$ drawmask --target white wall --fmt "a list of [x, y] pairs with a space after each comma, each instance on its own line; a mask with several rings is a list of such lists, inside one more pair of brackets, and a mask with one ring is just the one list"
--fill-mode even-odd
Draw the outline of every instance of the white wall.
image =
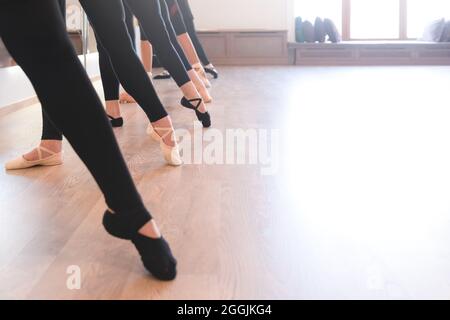
[[290, 34], [290, 39], [293, 39], [294, 21], [294, 0], [189, 0], [196, 20], [197, 29], [269, 29], [288, 30]]

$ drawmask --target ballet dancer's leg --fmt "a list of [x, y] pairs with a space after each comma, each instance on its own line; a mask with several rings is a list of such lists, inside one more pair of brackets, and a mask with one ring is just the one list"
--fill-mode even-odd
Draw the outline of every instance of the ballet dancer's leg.
[[[131, 90], [140, 97], [141, 105], [152, 124], [157, 130], [157, 134], [162, 137], [160, 146], [164, 157], [170, 165], [182, 165], [173, 134], [172, 123], [160, 101], [149, 79], [136, 55], [132, 55], [125, 53], [133, 50], [128, 33], [123, 21], [123, 6], [120, 0], [111, 0], [109, 9], [112, 18], [111, 29], [121, 30], [117, 33], [116, 45], [120, 52], [117, 56], [123, 55], [126, 62], [136, 70], [133, 74], [127, 73], [123, 64], [118, 64], [127, 84], [134, 76], [138, 79], [144, 77], [143, 86], [138, 81], [134, 81], [130, 86], [138, 86], [139, 90]], [[41, 145], [29, 153], [5, 164], [5, 168], [9, 170], [29, 168], [38, 165], [57, 165], [62, 163], [62, 136], [58, 129], [54, 127], [44, 112], [43, 117], [43, 133]], [[114, 70], [108, 53], [102, 44], [99, 38], [97, 44], [99, 55], [99, 61], [107, 112], [113, 126], [118, 127], [123, 125], [123, 120], [120, 116], [119, 93], [120, 84]], [[95, 2], [94, 7], [99, 6], [100, 10], [89, 10], [95, 20], [95, 13], [105, 9], [104, 4]], [[119, 8], [121, 10], [112, 10]]]
[[184, 64], [190, 78], [203, 98], [206, 103], [212, 102], [212, 99], [205, 84], [199, 76], [197, 72], [191, 64], [179, 42], [170, 17], [169, 9], [165, 0], [159, 0], [160, 4], [162, 17], [171, 42], [173, 46], [182, 60]]
[[[208, 91], [196, 73], [192, 68], [183, 51], [176, 40], [176, 36], [171, 25], [166, 26], [164, 22], [163, 14], [168, 15], [167, 10], [162, 10], [159, 0], [125, 0], [125, 1], [138, 19], [147, 39], [151, 42], [156, 53], [162, 64], [169, 72], [183, 92], [186, 98], [190, 100], [199, 98], [198, 92], [206, 102], [211, 102], [212, 99]], [[199, 109], [202, 113], [206, 112], [206, 106], [201, 102]], [[165, 5], [163, 9], [167, 9]]]
[[[125, 22], [134, 48], [136, 52], [136, 38], [134, 21], [134, 17], [130, 10], [126, 6], [124, 7], [125, 13]], [[135, 99], [129, 94], [125, 91], [123, 91], [122, 93], [121, 91], [119, 98], [119, 102], [124, 104], [131, 103], [136, 103]], [[110, 103], [105, 106], [108, 112], [108, 108], [115, 109], [119, 110], [119, 117], [120, 115], [120, 107], [119, 103]]]
[[149, 73], [150, 77], [152, 77], [153, 61], [153, 47], [147, 38], [141, 26], [140, 27], [140, 31], [141, 51], [141, 59], [147, 72]]
[[[195, 109], [197, 117], [206, 128], [211, 125], [210, 117], [202, 98], [197, 90], [195, 85], [191, 82], [189, 77], [177, 52], [171, 42], [161, 15], [161, 10], [159, 0], [126, 0], [126, 2], [139, 21], [146, 36], [152, 44], [159, 58], [163, 64], [171, 74], [184, 94], [182, 105], [189, 108]], [[193, 72], [198, 79], [198, 77], [194, 70], [191, 69], [191, 74]]]
[[131, 240], [139, 252], [146, 267], [153, 275], [163, 280], [170, 280], [176, 277], [176, 262], [166, 241], [161, 237], [158, 229], [150, 214], [145, 207], [130, 175], [100, 101], [69, 40], [55, 0], [1, 0], [0, 5], [0, 35], [10, 53], [29, 78], [46, 112], [56, 127], [60, 129], [91, 173], [104, 195], [109, 208], [104, 217], [104, 225], [109, 233], [119, 237]]
[[[116, 75], [109, 57], [108, 53], [101, 43], [97, 38], [97, 35], [95, 35], [97, 42], [97, 47], [99, 59], [100, 76], [101, 76], [103, 91], [104, 95], [106, 112], [111, 121], [112, 127], [119, 127], [123, 126], [123, 119], [121, 116], [119, 98], [120, 83]], [[121, 45], [120, 41], [116, 45]]]
[[[42, 165], [47, 166], [59, 165], [63, 163], [62, 152], [62, 143], [63, 137], [60, 131], [53, 124], [46, 114], [44, 108], [42, 108], [42, 132], [41, 141], [38, 147], [35, 148], [29, 152], [15, 159], [8, 161], [5, 165], [5, 169], [12, 170], [24, 169]], [[66, 0], [57, 0], [58, 5], [62, 16], [65, 22], [66, 16]]]
[[[112, 103], [119, 101], [119, 80], [123, 87], [138, 103], [144, 111], [161, 139], [161, 148], [166, 161], [172, 165], [182, 165], [173, 133], [173, 129], [171, 120], [158, 97], [153, 85], [135, 51], [125, 22], [123, 2], [119, 0], [80, 0], [94, 30], [99, 48], [102, 76], [105, 95], [105, 100]], [[108, 79], [103, 77], [107, 75]], [[108, 72], [104, 71], [109, 68]]]
[[170, 16], [166, 16], [165, 19], [166, 25], [171, 24], [176, 35], [177, 42], [179, 43], [188, 59], [190, 63], [204, 84], [207, 88], [211, 87], [211, 84], [207, 78], [205, 71], [198, 56], [190, 37], [187, 31], [181, 11], [178, 5], [177, 0], [160, 0], [164, 2]]
[[198, 37], [194, 21], [194, 17], [191, 10], [188, 0], [177, 0], [183, 19], [189, 35], [193, 43], [197, 53], [204, 67], [206, 72], [210, 74], [216, 79], [218, 78], [218, 72], [214, 66], [210, 61]]

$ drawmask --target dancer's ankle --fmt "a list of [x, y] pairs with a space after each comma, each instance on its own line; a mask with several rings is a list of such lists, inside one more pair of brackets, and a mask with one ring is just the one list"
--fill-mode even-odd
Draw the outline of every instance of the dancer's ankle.
[[139, 234], [140, 234], [149, 238], [155, 239], [159, 239], [162, 236], [158, 227], [155, 221], [153, 219], [146, 224], [139, 230]]
[[[62, 141], [60, 140], [41, 140], [41, 141], [39, 146], [49, 150], [55, 153], [58, 153], [62, 151]], [[44, 157], [45, 155], [46, 151], [43, 151]]]
[[171, 120], [169, 116], [167, 116], [157, 121], [151, 123], [151, 124], [156, 132], [162, 139], [165, 144], [169, 146], [173, 147], [177, 144], [176, 143], [174, 135], [174, 131]]
[[205, 103], [208, 103], [212, 101], [212, 98], [208, 90], [203, 82], [200, 78], [195, 69], [191, 69], [193, 70], [188, 71], [189, 76], [191, 80], [194, 84], [198, 92], [201, 96]]
[[[183, 93], [185, 98], [189, 100], [202, 98], [201, 99], [203, 100], [203, 97], [199, 93], [194, 85], [191, 81], [182, 86], [181, 89]], [[208, 111], [204, 102], [205, 101], [202, 101], [198, 109], [199, 112], [204, 113]]]
[[[62, 141], [58, 140], [42, 140], [39, 145], [39, 146], [35, 148], [29, 152], [23, 155], [23, 158], [28, 161], [36, 161], [42, 159], [48, 158], [56, 153], [60, 153], [62, 150]], [[45, 148], [40, 150], [40, 153], [38, 150], [39, 147]]]
[[114, 118], [121, 118], [120, 105], [118, 100], [110, 100], [105, 102], [106, 112], [108, 115]]
[[[130, 103], [136, 103], [135, 99], [129, 94], [125, 91], [121, 93], [119, 99], [119, 103], [127, 104]], [[119, 112], [120, 114], [120, 111]]]
[[204, 71], [204, 69], [202, 65], [200, 64], [202, 63], [196, 63], [191, 66], [195, 69], [193, 70], [196, 70], [197, 72], [200, 71]]

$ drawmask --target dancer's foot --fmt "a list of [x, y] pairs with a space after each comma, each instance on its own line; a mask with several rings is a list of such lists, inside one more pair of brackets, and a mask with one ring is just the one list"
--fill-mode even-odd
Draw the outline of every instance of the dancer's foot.
[[183, 164], [179, 151], [173, 127], [169, 116], [148, 125], [147, 132], [154, 140], [160, 143], [160, 147], [164, 157], [166, 161], [169, 165], [175, 166], [179, 166]]
[[140, 255], [143, 263], [145, 267], [152, 275], [161, 280], [168, 281], [175, 279], [177, 273], [176, 268], [177, 262], [172, 253], [168, 243], [162, 236], [154, 220], [147, 221], [142, 227], [136, 226], [137, 222], [132, 221], [133, 215], [128, 215], [117, 213], [107, 210], [104, 215], [103, 220], [103, 224], [107, 232], [113, 236], [119, 238], [132, 241]]
[[187, 98], [183, 97], [181, 101], [181, 105], [186, 108], [194, 110], [196, 114], [198, 120], [202, 123], [203, 127], [208, 128], [211, 126], [211, 119], [210, 115], [208, 111], [205, 111], [205, 108], [201, 98], [191, 99], [188, 100]]
[[211, 75], [216, 79], [219, 77], [219, 74], [217, 70], [212, 64], [208, 64], [208, 65], [204, 67], [205, 72]]
[[123, 126], [124, 122], [123, 118], [121, 116], [119, 100], [110, 100], [106, 102], [106, 112], [110, 120], [112, 127], [116, 127], [115, 128]]
[[120, 95], [119, 99], [119, 103], [122, 104], [127, 104], [136, 103], [135, 99], [129, 94], [126, 92], [122, 92]]
[[123, 127], [124, 123], [124, 121], [122, 117], [116, 118], [114, 118], [108, 115], [108, 117], [110, 120], [111, 125], [114, 129], [115, 128]]
[[205, 86], [195, 70], [191, 69], [188, 73], [189, 77], [195, 86], [195, 87], [202, 98], [203, 102], [206, 103], [211, 103], [213, 99], [212, 98], [208, 90]]
[[203, 127], [211, 127], [211, 119], [205, 104], [196, 88], [191, 81], [180, 87], [184, 95], [181, 101], [181, 105], [186, 108], [194, 110], [199, 121], [202, 122]]
[[211, 88], [212, 86], [210, 82], [207, 78], [205, 71], [203, 67], [200, 63], [198, 63], [193, 65], [194, 70], [196, 71], [199, 77], [204, 84], [206, 88]]
[[62, 151], [62, 142], [58, 140], [43, 140], [38, 147], [34, 149], [28, 153], [6, 163], [4, 168], [7, 170], [15, 170], [31, 168], [37, 166], [54, 166], [63, 164]]
[[161, 73], [154, 76], [153, 79], [157, 80], [170, 79], [171, 77], [171, 76], [167, 70], [162, 71]]

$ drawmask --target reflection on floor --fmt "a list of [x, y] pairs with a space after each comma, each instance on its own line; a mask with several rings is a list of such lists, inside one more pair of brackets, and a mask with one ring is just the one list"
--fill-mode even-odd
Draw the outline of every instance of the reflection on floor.
[[[213, 83], [214, 103], [211, 108], [215, 129], [279, 129], [278, 170], [272, 175], [261, 175], [261, 165], [192, 164], [179, 168], [165, 167], [157, 145], [144, 134], [147, 123], [142, 111], [132, 104], [122, 107], [127, 125], [115, 131], [135, 180], [145, 200], [174, 249], [179, 261], [179, 278], [171, 283], [160, 283], [147, 276], [130, 244], [110, 238], [100, 226], [104, 202], [92, 179], [67, 144], [64, 166], [9, 173], [0, 171], [0, 298], [80, 299], [85, 298], [189, 299], [372, 298], [450, 298], [450, 98], [448, 94], [450, 67], [373, 67], [361, 68], [221, 67], [221, 78]], [[36, 145], [40, 132], [39, 107], [30, 107], [1, 117], [0, 163]], [[171, 80], [156, 83], [177, 128], [192, 130], [194, 117], [190, 112], [177, 106], [180, 95]], [[82, 285], [80, 290], [68, 290], [66, 283], [68, 266], [81, 267]]]

